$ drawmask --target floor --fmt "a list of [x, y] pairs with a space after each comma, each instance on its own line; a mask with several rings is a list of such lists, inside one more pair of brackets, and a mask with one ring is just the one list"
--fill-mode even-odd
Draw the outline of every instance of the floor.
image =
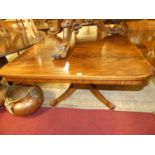
[[7, 134], [19, 135], [23, 134], [38, 135], [46, 135], [51, 134], [58, 135], [56, 134], [67, 135], [84, 135], [82, 134], [89, 135], [107, 134], [114, 135], [127, 135], [125, 134], [132, 135], [151, 135], [155, 134], [155, 116], [149, 113], [133, 112], [123, 112], [104, 110], [94, 110], [63, 108], [42, 108], [36, 113], [30, 116], [26, 117], [18, 117], [10, 115], [7, 111], [0, 111], [0, 134], [6, 135]]
[[[110, 101], [116, 106], [116, 110], [121, 111], [125, 111], [146, 112], [151, 112], [151, 113], [155, 111], [155, 99], [154, 95], [155, 89], [155, 78], [151, 78], [145, 87], [141, 87], [117, 86], [98, 86], [99, 88], [101, 93], [104, 94], [106, 98]], [[80, 88], [82, 89], [79, 89], [73, 94], [68, 98], [60, 103], [57, 107], [66, 107], [84, 109], [108, 109], [103, 104], [92, 95], [90, 91], [85, 88]], [[49, 107], [49, 102], [53, 99], [59, 96], [68, 88], [69, 84], [41, 84], [40, 86], [42, 87], [44, 94], [45, 98], [44, 107]]]

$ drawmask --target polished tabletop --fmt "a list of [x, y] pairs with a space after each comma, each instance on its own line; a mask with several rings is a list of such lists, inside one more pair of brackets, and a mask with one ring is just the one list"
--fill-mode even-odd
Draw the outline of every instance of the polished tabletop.
[[36, 44], [14, 60], [6, 65], [0, 69], [0, 75], [10, 80], [15, 81], [22, 81], [47, 82], [51, 81], [62, 82], [86, 83], [101, 84], [110, 81], [143, 81], [150, 77], [152, 73], [152, 68], [144, 57], [134, 44], [130, 43], [126, 37], [118, 36], [108, 37], [102, 40], [103, 33], [102, 35], [96, 27], [92, 26], [93, 27], [86, 27], [82, 28], [77, 36], [73, 35], [71, 44], [72, 46], [66, 58], [61, 60], [52, 60], [52, 54], [55, 50], [56, 46], [62, 41], [61, 34], [57, 36], [47, 36], [46, 39]]

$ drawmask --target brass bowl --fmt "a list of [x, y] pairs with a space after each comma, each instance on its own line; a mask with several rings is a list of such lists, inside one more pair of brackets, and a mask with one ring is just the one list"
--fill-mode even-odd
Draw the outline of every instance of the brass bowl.
[[7, 86], [3, 84], [0, 83], [0, 107], [4, 105], [4, 96]]
[[19, 84], [21, 85], [13, 85], [8, 87], [7, 89], [4, 97], [5, 101], [5, 106], [6, 108], [11, 114], [19, 116], [26, 116], [31, 114], [35, 112], [42, 106], [43, 102], [43, 93], [40, 87], [36, 85], [23, 85]]

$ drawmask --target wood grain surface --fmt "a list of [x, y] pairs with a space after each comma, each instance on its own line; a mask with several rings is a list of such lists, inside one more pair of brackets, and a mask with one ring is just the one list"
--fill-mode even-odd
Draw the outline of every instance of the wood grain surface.
[[17, 58], [0, 69], [0, 75], [12, 81], [43, 82], [47, 82], [51, 81], [56, 82], [82, 83], [95, 84], [140, 84], [145, 80], [152, 75], [152, 68], [136, 46], [130, 42], [126, 37], [118, 36], [108, 37], [102, 40], [100, 39], [97, 27], [94, 26], [82, 28], [77, 36], [73, 35], [72, 42], [72, 47], [69, 52], [68, 56], [64, 59], [60, 60], [53, 60], [51, 56], [55, 49], [57, 45], [61, 43], [62, 39], [58, 36], [49, 36], [43, 41], [35, 45], [29, 49], [23, 54]]

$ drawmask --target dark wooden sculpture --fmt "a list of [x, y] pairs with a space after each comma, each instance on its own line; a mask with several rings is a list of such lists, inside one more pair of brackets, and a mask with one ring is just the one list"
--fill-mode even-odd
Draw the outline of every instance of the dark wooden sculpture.
[[[79, 29], [83, 27], [84, 26], [88, 26], [95, 25], [102, 31], [107, 35], [105, 36], [111, 36], [117, 34], [125, 35], [127, 33], [126, 30], [127, 30], [124, 23], [123, 25], [123, 20], [118, 22], [120, 23], [119, 24], [114, 22], [115, 21], [102, 20], [101, 18], [100, 20], [94, 19], [88, 19], [90, 20], [82, 19], [67, 19], [63, 20], [58, 20], [60, 21], [56, 24], [58, 25], [54, 25], [52, 26], [57, 28], [53, 28], [54, 30], [53, 34], [55, 34], [60, 33], [58, 32], [63, 31], [63, 39], [62, 43], [58, 46], [56, 51], [53, 53], [52, 57], [55, 59], [60, 59], [65, 58], [68, 52], [70, 46], [70, 42], [73, 31], [76, 34], [78, 34]], [[107, 21], [112, 23], [110, 24], [105, 24], [108, 22]], [[55, 33], [56, 31], [57, 33]]]

